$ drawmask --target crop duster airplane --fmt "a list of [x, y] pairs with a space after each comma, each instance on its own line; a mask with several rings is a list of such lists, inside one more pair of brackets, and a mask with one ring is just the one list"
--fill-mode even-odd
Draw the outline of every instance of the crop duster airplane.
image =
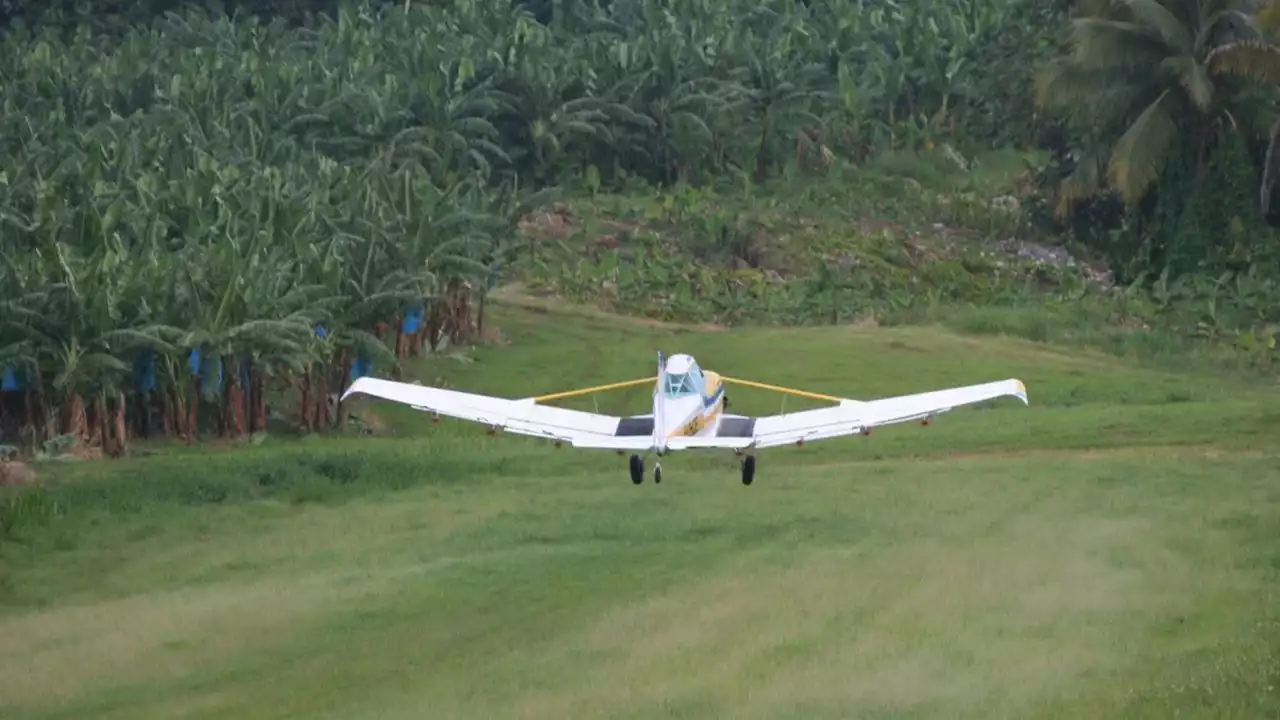
[[[341, 398], [362, 394], [405, 404], [420, 410], [490, 425], [490, 435], [499, 430], [553, 440], [557, 446], [567, 443], [576, 448], [609, 449], [621, 454], [631, 450], [630, 473], [633, 484], [644, 480], [644, 455], [694, 449], [731, 449], [741, 456], [741, 483], [752, 484], [756, 465], [752, 450], [857, 434], [869, 435], [874, 427], [918, 420], [927, 425], [933, 416], [957, 407], [1011, 395], [1029, 404], [1023, 382], [1013, 379], [869, 401], [859, 401], [730, 378], [700, 368], [692, 356], [678, 353], [665, 360], [658, 352], [658, 376], [535, 397], [508, 399], [367, 377], [356, 379]], [[543, 405], [541, 402], [654, 382], [652, 414], [621, 417]], [[757, 417], [728, 414], [727, 383], [752, 387], [837, 403], [830, 407]], [[661, 483], [661, 467], [658, 461], [654, 468], [654, 483]]]

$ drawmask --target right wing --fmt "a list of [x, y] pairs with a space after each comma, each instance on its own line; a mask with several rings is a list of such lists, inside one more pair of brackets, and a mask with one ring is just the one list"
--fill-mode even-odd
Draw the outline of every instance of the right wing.
[[342, 397], [342, 401], [355, 394], [362, 394], [408, 405], [418, 410], [434, 412], [440, 415], [480, 423], [512, 433], [563, 441], [578, 447], [621, 449], [650, 445], [653, 421], [651, 416], [620, 417], [574, 410], [539, 404], [531, 398], [514, 400], [367, 377], [362, 377], [354, 381]]

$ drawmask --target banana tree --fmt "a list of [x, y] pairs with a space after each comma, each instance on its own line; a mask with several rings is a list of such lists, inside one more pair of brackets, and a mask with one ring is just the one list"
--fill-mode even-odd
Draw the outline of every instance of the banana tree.
[[[84, 443], [102, 444], [114, 456], [127, 450], [128, 433], [125, 421], [128, 378], [136, 352], [143, 350], [162, 353], [176, 350], [166, 338], [174, 335], [176, 328], [149, 322], [133, 302], [141, 283], [148, 281], [144, 269], [118, 248], [105, 248], [86, 258], [57, 241], [35, 252], [36, 266], [46, 272], [45, 285], [4, 307], [10, 338], [17, 338], [0, 351], [0, 358], [24, 371], [32, 389], [34, 402], [44, 402], [46, 417], [54, 417], [53, 407], [60, 411], [57, 433], [72, 436]], [[92, 404], [91, 414], [85, 400]]]
[[734, 71], [734, 76], [738, 89], [734, 104], [742, 108], [755, 124], [754, 177], [757, 183], [765, 181], [773, 155], [773, 146], [784, 137], [798, 143], [803, 127], [820, 128], [823, 120], [811, 111], [817, 102], [837, 97], [831, 90], [833, 80], [825, 65], [801, 53], [787, 54], [781, 40], [776, 48], [760, 48], [751, 54], [743, 65]]

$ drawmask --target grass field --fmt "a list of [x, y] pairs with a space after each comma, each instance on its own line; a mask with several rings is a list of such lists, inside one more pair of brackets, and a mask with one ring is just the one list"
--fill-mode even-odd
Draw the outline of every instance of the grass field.
[[[271, 441], [235, 451], [181, 450], [111, 463], [40, 468], [51, 486], [9, 500], [11, 526], [0, 541], [0, 704], [5, 718], [870, 717], [1022, 718], [1169, 717], [1259, 718], [1280, 716], [1280, 394], [1272, 381], [1150, 369], [1110, 357], [998, 337], [964, 337], [928, 328], [735, 329], [675, 328], [592, 315], [503, 308], [492, 315], [509, 344], [427, 361], [412, 369], [424, 381], [516, 396], [651, 375], [657, 349], [692, 352], [705, 367], [736, 376], [856, 397], [875, 397], [1013, 376], [1027, 382], [1032, 407], [1012, 401], [946, 414], [933, 427], [903, 426], [848, 439], [762, 453], [755, 485], [742, 487], [731, 455], [676, 454], [664, 459], [664, 484], [632, 486], [622, 457], [565, 450], [448, 421], [435, 426], [413, 411], [362, 402], [353, 407], [383, 436]], [[601, 410], [644, 412], [644, 388], [599, 398]], [[734, 396], [735, 412], [776, 412], [779, 398], [757, 391]]]

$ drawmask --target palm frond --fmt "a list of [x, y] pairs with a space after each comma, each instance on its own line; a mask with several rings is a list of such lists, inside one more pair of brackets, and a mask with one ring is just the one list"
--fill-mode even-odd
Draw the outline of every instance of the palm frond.
[[1166, 90], [1148, 106], [1116, 143], [1108, 165], [1108, 177], [1110, 184], [1119, 191], [1127, 204], [1134, 204], [1142, 198], [1158, 176], [1167, 159], [1169, 150], [1177, 133], [1177, 125], [1175, 121], [1176, 101], [1170, 90]]
[[1095, 195], [1102, 189], [1103, 165], [1101, 152], [1093, 151], [1083, 155], [1070, 175], [1060, 183], [1054, 214], [1056, 220], [1063, 221], [1069, 215], [1077, 203]]
[[1086, 104], [1095, 99], [1098, 93], [1105, 90], [1117, 81], [1115, 74], [1107, 70], [1099, 68], [1084, 68], [1068, 58], [1055, 58], [1047, 63], [1036, 77], [1035, 90], [1035, 102], [1040, 109], [1065, 108], [1072, 110], [1079, 110], [1082, 104]]
[[1072, 21], [1073, 63], [1081, 67], [1092, 69], [1128, 69], [1150, 66], [1174, 51], [1155, 30], [1148, 26], [1136, 23], [1088, 17]]
[[1243, 77], [1253, 79], [1274, 87], [1280, 84], [1280, 47], [1258, 40], [1247, 40], [1222, 45], [1206, 55], [1205, 64], [1210, 73]]
[[1187, 25], [1158, 0], [1117, 0], [1132, 13], [1136, 21], [1148, 25], [1159, 34], [1162, 39], [1181, 54], [1190, 54], [1194, 49], [1194, 38]]
[[1193, 57], [1188, 55], [1180, 55], [1165, 60], [1160, 66], [1175, 75], [1179, 83], [1196, 109], [1203, 113], [1207, 112], [1211, 107], [1214, 97], [1214, 86], [1212, 80], [1204, 66]]

